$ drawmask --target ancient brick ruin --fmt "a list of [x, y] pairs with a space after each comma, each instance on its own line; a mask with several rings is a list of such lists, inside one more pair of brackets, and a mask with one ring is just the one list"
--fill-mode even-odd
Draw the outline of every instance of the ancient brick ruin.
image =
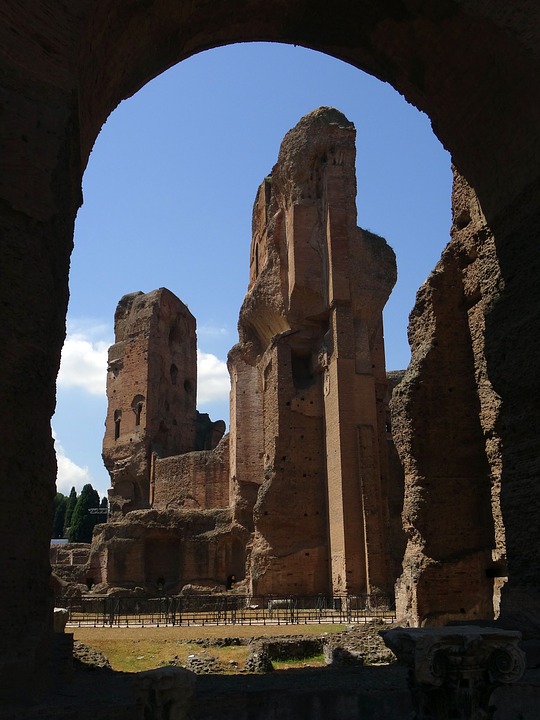
[[356, 226], [355, 128], [341, 112], [330, 108], [321, 108], [304, 117], [284, 138], [276, 165], [259, 188], [254, 205], [249, 288], [240, 313], [239, 342], [230, 352], [231, 398], [230, 434], [222, 439], [224, 423], [214, 423], [196, 413], [196, 323], [184, 304], [166, 289], [123, 296], [115, 313], [115, 344], [110, 348], [107, 388], [109, 402], [103, 456], [111, 477], [110, 505], [113, 518], [94, 538], [90, 571], [99, 584], [155, 590], [158, 577], [165, 580], [167, 591], [178, 592], [185, 584], [208, 588], [222, 587], [231, 574], [252, 594], [392, 592], [403, 548], [398, 533], [400, 505], [390, 515], [388, 497], [400, 494], [400, 469], [390, 474], [388, 456], [388, 382], [385, 373], [382, 310], [396, 279], [395, 255], [383, 239]]
[[[31, 10], [16, 0], [5, 0], [0, 9], [2, 34], [0, 219], [3, 246], [0, 290], [2, 467], [4, 518], [1, 526], [2, 610], [1, 690], [26, 698], [44, 684], [52, 646], [52, 592], [50, 588], [49, 541], [56, 466], [50, 423], [55, 404], [55, 384], [65, 332], [69, 266], [75, 216], [82, 201], [81, 182], [89, 154], [103, 123], [118, 104], [174, 64], [208, 48], [235, 42], [268, 40], [302, 45], [328, 53], [388, 83], [430, 117], [435, 134], [450, 152], [457, 171], [452, 239], [439, 266], [420, 294], [411, 329], [412, 363], [395, 402], [394, 423], [405, 473], [407, 550], [398, 600], [410, 623], [439, 622], [458, 611], [485, 607], [485, 587], [478, 574], [509, 573], [501, 597], [501, 624], [525, 629], [528, 638], [540, 637], [539, 425], [540, 293], [540, 162], [540, 12], [532, 0], [509, 3], [455, 0], [433, 3], [359, 0], [355, 3], [297, 0], [204, 3], [164, 0], [158, 3], [102, 2], [38, 3]], [[458, 364], [465, 374], [451, 373], [438, 345], [459, 349]], [[460, 446], [450, 431], [464, 418], [472, 433], [470, 445]], [[447, 552], [444, 540], [462, 506], [468, 520], [458, 518], [466, 539], [453, 535]], [[473, 507], [487, 507], [488, 523], [474, 519]], [[466, 606], [456, 604], [460, 583], [467, 586]], [[499, 568], [504, 527], [507, 568]], [[483, 569], [488, 544], [495, 547], [494, 559]], [[474, 213], [462, 207], [468, 193]], [[479, 475], [471, 478], [470, 458]], [[445, 492], [447, 480], [456, 491]], [[446, 442], [441, 455], [437, 441]]]

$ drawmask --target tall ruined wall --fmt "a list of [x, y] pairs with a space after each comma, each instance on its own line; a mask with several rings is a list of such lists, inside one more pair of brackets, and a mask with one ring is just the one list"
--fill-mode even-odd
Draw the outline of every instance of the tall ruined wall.
[[112, 513], [147, 507], [152, 504], [152, 472], [154, 457], [165, 457], [195, 449], [196, 419], [196, 384], [197, 380], [195, 320], [185, 305], [169, 291], [163, 288], [147, 294], [135, 293], [125, 296], [120, 300], [115, 316], [115, 343], [109, 350], [107, 382], [108, 407], [102, 457], [111, 476], [112, 487], [109, 496]]
[[404, 497], [404, 487], [403, 468], [392, 435], [391, 400], [395, 389], [405, 375], [404, 369], [397, 371], [388, 371], [387, 376], [388, 383], [385, 400], [386, 414], [385, 420], [386, 424], [386, 441], [388, 464], [388, 491], [387, 495], [388, 511], [388, 530], [387, 534], [388, 546], [387, 559], [391, 576], [396, 579], [402, 574], [402, 562], [406, 546], [406, 538], [403, 528], [402, 516]]
[[246, 347], [237, 345], [228, 353], [228, 366], [231, 382], [230, 405], [230, 483], [229, 502], [234, 508], [235, 518], [252, 533], [254, 528], [253, 521], [253, 509], [259, 488], [263, 481], [264, 455], [262, 451], [263, 445], [263, 399], [262, 388], [253, 352], [246, 353]]
[[393, 425], [394, 439], [404, 467], [405, 479], [404, 525], [408, 540], [402, 575], [397, 587], [398, 617], [413, 623], [440, 624], [449, 620], [493, 617], [494, 575], [504, 575], [505, 537], [500, 507], [501, 443], [497, 428], [500, 400], [489, 381], [485, 348], [485, 316], [501, 289], [493, 237], [487, 226], [476, 196], [460, 175], [454, 173], [452, 242], [448, 245], [435, 269], [418, 292], [415, 306], [410, 316], [409, 335], [412, 353], [411, 364], [393, 399]]
[[[392, 577], [386, 562], [385, 532], [388, 520], [386, 497], [388, 477], [384, 397], [386, 390], [381, 310], [395, 281], [395, 258], [384, 240], [356, 227], [355, 128], [337, 109], [320, 108], [306, 116], [285, 136], [275, 168], [259, 189], [254, 206], [249, 289], [239, 317], [240, 342], [228, 356], [232, 382], [231, 440], [231, 495], [243, 518], [252, 512], [255, 532], [250, 562], [253, 587], [257, 592], [324, 592], [331, 585], [334, 592], [389, 589]], [[259, 417], [259, 428], [246, 420]]]

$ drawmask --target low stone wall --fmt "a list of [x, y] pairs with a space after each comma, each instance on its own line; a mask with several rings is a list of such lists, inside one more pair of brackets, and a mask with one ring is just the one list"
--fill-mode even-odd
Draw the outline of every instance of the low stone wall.
[[70, 543], [63, 545], [52, 545], [50, 548], [50, 559], [51, 565], [57, 565], [61, 566], [70, 565], [74, 565], [81, 566], [87, 564], [89, 560], [91, 545], [88, 543]]

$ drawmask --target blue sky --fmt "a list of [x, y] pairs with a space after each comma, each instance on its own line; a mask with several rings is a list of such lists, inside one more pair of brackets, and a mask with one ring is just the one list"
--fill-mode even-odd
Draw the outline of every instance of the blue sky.
[[227, 351], [236, 343], [238, 312], [247, 288], [252, 207], [258, 185], [274, 166], [283, 135], [304, 115], [322, 104], [337, 107], [357, 126], [358, 224], [386, 238], [397, 254], [398, 282], [384, 313], [387, 369], [400, 369], [408, 365], [407, 320], [417, 290], [433, 268], [449, 238], [451, 177], [450, 157], [433, 134], [428, 117], [411, 107], [393, 88], [340, 61], [303, 48], [272, 44], [240, 44], [201, 53], [168, 70], [119, 106], [109, 117], [95, 144], [83, 181], [84, 203], [77, 218], [71, 269], [68, 332], [58, 384], [57, 410], [53, 422], [59, 466], [57, 486], [63, 493], [90, 481], [103, 496], [110, 483], [100, 457], [105, 415], [106, 350], [113, 341], [113, 315], [122, 294], [166, 286], [186, 303], [197, 319], [200, 360], [198, 409], [228, 421]]

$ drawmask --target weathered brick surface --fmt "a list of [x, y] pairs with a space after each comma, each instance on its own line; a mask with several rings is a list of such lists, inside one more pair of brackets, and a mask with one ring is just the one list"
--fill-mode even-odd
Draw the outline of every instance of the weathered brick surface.
[[229, 438], [227, 435], [214, 451], [205, 451], [193, 452], [156, 460], [154, 468], [154, 482], [153, 507], [157, 509], [178, 508], [206, 509], [211, 508], [223, 508], [229, 506]]
[[[356, 227], [355, 128], [344, 115], [332, 108], [320, 108], [306, 116], [284, 137], [276, 166], [259, 188], [254, 206], [249, 289], [240, 314], [240, 342], [228, 359], [233, 378], [250, 366], [256, 393], [241, 398], [242, 408], [261, 415], [260, 445], [242, 448], [253, 457], [252, 466], [263, 457], [262, 480], [254, 507], [254, 538], [249, 571], [254, 592], [327, 592], [329, 576], [333, 592], [359, 592], [378, 588], [390, 591], [393, 579], [388, 564], [388, 472], [385, 407], [386, 383], [382, 329], [382, 308], [396, 279], [395, 256], [383, 239]], [[243, 415], [237, 412], [231, 419], [231, 436], [242, 433]], [[233, 381], [233, 397], [239, 395]]]
[[501, 457], [498, 427], [500, 400], [489, 380], [485, 347], [485, 316], [502, 285], [491, 233], [487, 225], [476, 196], [457, 171], [454, 178], [452, 243], [448, 246], [436, 268], [418, 292], [416, 305], [411, 314], [409, 330], [412, 352], [411, 364], [393, 399], [393, 425], [395, 442], [404, 465], [405, 483], [404, 523], [408, 541], [403, 574], [398, 585], [398, 616], [413, 623], [439, 624], [448, 621], [493, 617], [494, 574], [505, 574], [505, 535], [500, 506]]
[[115, 522], [101, 525], [93, 540], [92, 549], [94, 556], [105, 555], [106, 559], [101, 577], [95, 576], [96, 581], [106, 582], [108, 586], [129, 588], [142, 587], [154, 594], [160, 591], [158, 580], [164, 580], [164, 590], [170, 594], [178, 593], [184, 585], [191, 584], [211, 590], [217, 586], [223, 588], [229, 573], [242, 577], [244, 564], [244, 548], [247, 541], [247, 534], [240, 526], [233, 525], [231, 512], [229, 508], [209, 510], [190, 509], [146, 510], [133, 511]]
[[185, 305], [169, 291], [163, 288], [147, 294], [133, 293], [122, 298], [115, 313], [115, 343], [109, 350], [107, 381], [108, 407], [102, 457], [111, 476], [110, 506], [113, 513], [148, 507], [153, 502], [154, 466], [156, 459], [194, 450], [196, 429], [196, 389], [197, 385], [195, 320]]

